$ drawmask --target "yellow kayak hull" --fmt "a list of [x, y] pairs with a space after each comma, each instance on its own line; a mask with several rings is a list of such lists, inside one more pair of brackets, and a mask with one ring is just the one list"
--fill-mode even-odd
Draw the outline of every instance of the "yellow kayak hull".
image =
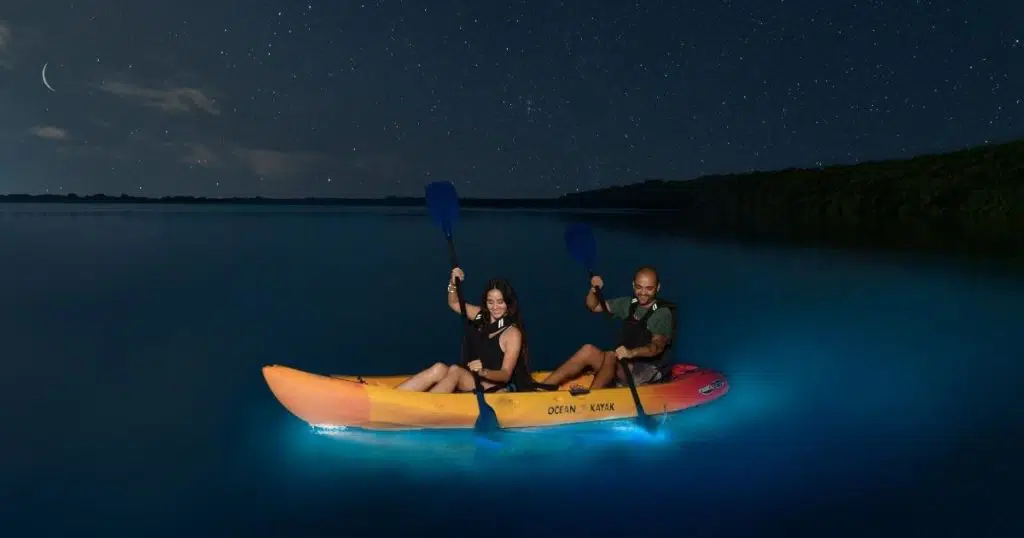
[[[473, 427], [478, 415], [476, 395], [472, 393], [441, 394], [396, 390], [396, 386], [409, 378], [405, 375], [380, 376], [320, 375], [281, 365], [263, 366], [263, 376], [271, 392], [288, 411], [310, 425], [321, 427], [352, 427], [375, 430], [456, 429]], [[557, 391], [485, 393], [485, 399], [494, 410], [501, 428], [522, 428], [552, 426], [635, 417], [637, 413], [629, 387], [596, 389], [584, 394], [573, 395], [567, 390], [574, 385], [589, 386], [592, 377], [588, 374], [564, 383]], [[727, 379], [721, 373], [691, 365], [675, 365], [669, 381], [637, 387], [640, 400], [647, 414], [673, 413], [720, 398], [730, 389]], [[549, 372], [534, 372], [534, 378], [540, 382]]]

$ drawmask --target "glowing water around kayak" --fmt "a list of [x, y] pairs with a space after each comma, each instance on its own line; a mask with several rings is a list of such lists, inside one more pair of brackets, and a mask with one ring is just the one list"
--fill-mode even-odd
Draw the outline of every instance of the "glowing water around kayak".
[[[599, 225], [601, 272], [612, 294], [626, 293], [635, 265], [649, 262], [663, 272], [663, 295], [680, 305], [679, 360], [721, 371], [731, 384], [722, 399], [671, 416], [653, 440], [626, 421], [501, 434], [498, 445], [467, 432], [317, 432], [289, 413], [270, 394], [259, 370], [262, 364], [284, 363], [312, 372], [376, 375], [402, 374], [457, 357], [459, 330], [443, 299], [448, 274], [446, 254], [423, 210], [157, 208], [72, 207], [50, 216], [45, 207], [4, 209], [6, 230], [0, 241], [6, 255], [0, 293], [8, 306], [1, 320], [6, 408], [4, 458], [0, 458], [0, 536], [71, 535], [198, 536], [301, 535], [370, 536], [422, 534], [423, 528], [450, 525], [453, 512], [467, 529], [492, 529], [495, 509], [512, 497], [529, 517], [530, 536], [685, 535], [689, 537], [813, 532], [822, 536], [884, 536], [900, 532], [1011, 537], [1017, 500], [1002, 489], [1023, 479], [1015, 441], [1024, 413], [1021, 390], [1024, 280], [1019, 273], [922, 258], [703, 243], [642, 235]], [[562, 255], [563, 219], [555, 215], [465, 211], [458, 245], [470, 290], [496, 273], [513, 279], [524, 308], [537, 369], [552, 368], [588, 340], [604, 346], [611, 338], [608, 322], [584, 310], [580, 268]], [[494, 230], [501, 230], [502, 249], [493, 248]]]

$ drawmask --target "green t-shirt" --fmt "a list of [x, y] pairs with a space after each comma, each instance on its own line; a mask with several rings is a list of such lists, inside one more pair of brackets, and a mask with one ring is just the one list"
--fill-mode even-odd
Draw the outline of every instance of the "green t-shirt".
[[[661, 305], [650, 317], [647, 321], [647, 328], [653, 334], [659, 334], [671, 339], [672, 333], [672, 312], [670, 308]], [[633, 297], [619, 297], [606, 300], [609, 311], [615, 318], [622, 320], [627, 318]], [[647, 312], [648, 308], [638, 306], [634, 315], [638, 319], [642, 318]]]

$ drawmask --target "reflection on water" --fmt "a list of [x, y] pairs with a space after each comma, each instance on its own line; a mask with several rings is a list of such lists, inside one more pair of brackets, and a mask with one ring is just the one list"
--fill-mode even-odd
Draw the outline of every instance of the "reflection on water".
[[[514, 478], [521, 468], [528, 465], [536, 471], [572, 472], [589, 466], [588, 457], [603, 452], [616, 452], [637, 445], [644, 446], [646, 455], [654, 457], [658, 450], [671, 446], [671, 433], [665, 431], [651, 435], [628, 422], [617, 421], [601, 425], [569, 426], [547, 429], [527, 429], [504, 432], [492, 439], [466, 431], [375, 432], [354, 430], [310, 430], [317, 435], [329, 438], [329, 442], [306, 438], [312, 451], [305, 457], [327, 458], [357, 469], [396, 468], [422, 474], [429, 479], [447, 477], [464, 479], [476, 476], [505, 479]], [[304, 432], [289, 432], [293, 435], [300, 435]]]

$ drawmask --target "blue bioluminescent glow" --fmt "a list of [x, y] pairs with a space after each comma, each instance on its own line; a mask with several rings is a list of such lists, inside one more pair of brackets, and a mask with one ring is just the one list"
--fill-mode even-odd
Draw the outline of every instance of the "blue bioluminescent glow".
[[[475, 476], [500, 477], [513, 481], [524, 473], [555, 472], [562, 474], [585, 473], [601, 460], [628, 461], [634, 465], [658, 465], [660, 461], [672, 459], [689, 448], [712, 442], [772, 411], [771, 396], [764, 391], [747, 387], [746, 392], [730, 393], [710, 404], [671, 414], [653, 414], [661, 426], [653, 435], [629, 419], [557, 426], [503, 430], [494, 442], [467, 430], [432, 430], [380, 431], [324, 426], [309, 426], [281, 412], [281, 433], [293, 464], [315, 466], [318, 471], [337, 477], [361, 475], [369, 469], [399, 472], [406, 476], [429, 480], [456, 475], [469, 481]], [[747, 385], [741, 376], [741, 386]]]
[[[477, 532], [539, 536], [774, 536], [883, 537], [897, 534], [1010, 536], [1019, 498], [1006, 489], [1021, 481], [1016, 435], [1024, 419], [1021, 389], [1024, 282], [1017, 274], [819, 251], [704, 244], [600, 228], [602, 278], [625, 293], [636, 263], [654, 263], [664, 275], [664, 296], [679, 303], [682, 323], [675, 358], [723, 373], [731, 388], [721, 399], [664, 417], [662, 429], [653, 436], [626, 420], [500, 432], [492, 440], [468, 430], [383, 432], [312, 427], [295, 418], [267, 387], [259, 365], [276, 362], [323, 374], [393, 375], [414, 372], [435, 361], [453, 361], [459, 348], [458, 320], [440, 297], [448, 275], [446, 252], [424, 210], [241, 209], [80, 206], [55, 208], [9, 204], [24, 215], [7, 219], [8, 285], [1, 294], [10, 305], [4, 351], [11, 408], [4, 432], [15, 441], [0, 460], [0, 487], [17, 509], [0, 526], [25, 527], [7, 535], [218, 535], [408, 536], [428, 532]], [[472, 288], [491, 275], [514, 275], [528, 314], [533, 366], [544, 371], [564, 361], [584, 342], [609, 343], [615, 327], [579, 308], [587, 276], [562, 251], [562, 217], [472, 212], [458, 234]], [[527, 529], [494, 526], [510, 501], [525, 515]], [[381, 307], [370, 316], [368, 297]]]

